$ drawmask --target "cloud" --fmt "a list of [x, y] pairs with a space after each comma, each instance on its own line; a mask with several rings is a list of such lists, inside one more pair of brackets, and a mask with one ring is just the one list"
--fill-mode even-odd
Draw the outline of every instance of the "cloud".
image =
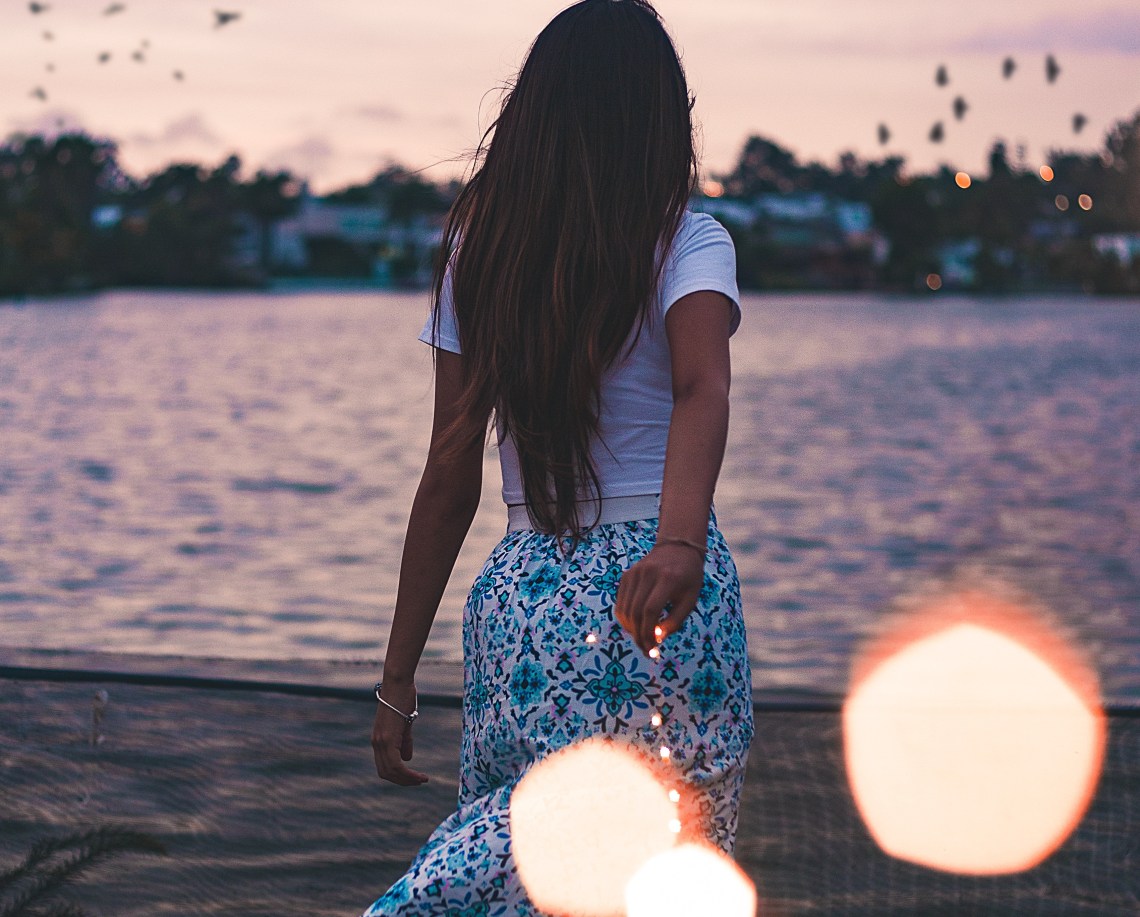
[[918, 21], [894, 15], [868, 13], [853, 21], [807, 30], [800, 24], [772, 23], [760, 33], [754, 28], [740, 28], [715, 39], [723, 46], [738, 54], [749, 47], [806, 54], [827, 54], [892, 56], [950, 52], [977, 53], [1053, 52], [1072, 51], [1140, 56], [1140, 9], [1119, 7], [1070, 12], [1022, 13], [1022, 21], [995, 24], [965, 32], [973, 18], [969, 12], [982, 0], [963, 0], [953, 21]]
[[80, 117], [76, 112], [60, 107], [45, 110], [35, 115], [22, 117], [10, 117], [6, 120], [13, 132], [50, 137], [63, 133], [84, 131], [89, 134], [93, 133], [86, 129]]
[[134, 133], [127, 138], [128, 142], [139, 146], [150, 147], [169, 145], [181, 145], [187, 142], [199, 142], [211, 145], [221, 144], [221, 138], [208, 127], [200, 114], [195, 112], [170, 122], [159, 132], [154, 134]]
[[357, 106], [351, 110], [350, 114], [364, 119], [390, 123], [402, 121], [406, 119], [405, 113], [391, 106], [375, 104]]
[[989, 29], [951, 42], [951, 50], [986, 52], [1038, 51], [1043, 52], [1065, 50], [1092, 52], [1114, 52], [1133, 56], [1140, 55], [1140, 9], [1100, 9], [1085, 13], [1055, 14], [1031, 23]]
[[299, 176], [306, 177], [318, 176], [327, 170], [328, 165], [337, 155], [336, 151], [324, 136], [313, 134], [271, 152], [264, 159], [265, 166], [271, 168], [286, 169]]

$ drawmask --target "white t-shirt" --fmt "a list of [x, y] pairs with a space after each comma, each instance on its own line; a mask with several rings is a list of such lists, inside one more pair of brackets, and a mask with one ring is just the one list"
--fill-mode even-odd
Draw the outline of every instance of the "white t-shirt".
[[[601, 378], [599, 430], [605, 446], [595, 440], [590, 450], [604, 497], [661, 493], [668, 432], [673, 404], [670, 353], [663, 316], [679, 298], [696, 291], [716, 291], [725, 294], [734, 304], [729, 333], [735, 332], [741, 320], [734, 245], [726, 229], [710, 215], [686, 211], [664, 267], [657, 304], [659, 320], [645, 323], [635, 348], [607, 369]], [[445, 275], [441, 296], [440, 333], [433, 339], [433, 317], [430, 311], [418, 340], [457, 353], [461, 352], [451, 297], [450, 276]], [[525, 502], [517, 455], [511, 437], [503, 438], [501, 425], [498, 431], [504, 502], [511, 505]], [[638, 330], [636, 320], [629, 336]], [[579, 499], [589, 496], [584, 488]]]

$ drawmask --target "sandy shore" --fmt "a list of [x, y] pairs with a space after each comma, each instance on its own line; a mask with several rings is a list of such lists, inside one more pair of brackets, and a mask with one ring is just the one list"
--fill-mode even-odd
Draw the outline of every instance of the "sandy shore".
[[[399, 876], [432, 829], [453, 809], [456, 798], [460, 712], [454, 704], [422, 704], [413, 765], [432, 776], [428, 786], [402, 790], [377, 779], [368, 742], [374, 706], [363, 698], [298, 696], [266, 691], [17, 677], [8, 668], [0, 684], [0, 870], [12, 868], [34, 840], [110, 823], [146, 831], [164, 842], [170, 855], [128, 854], [96, 866], [62, 895], [105, 917], [154, 917], [158, 915], [291, 915], [355, 917]], [[984, 879], [956, 877], [922, 869], [882, 855], [868, 836], [846, 791], [837, 715], [833, 713], [760, 709], [742, 807], [737, 859], [758, 885], [764, 914], [955, 915], [1136, 915], [1140, 908], [1140, 719], [1113, 718], [1105, 770], [1092, 806], [1074, 836], [1039, 868], [1016, 876]], [[92, 744], [93, 694], [101, 689], [109, 693], [96, 744]]]

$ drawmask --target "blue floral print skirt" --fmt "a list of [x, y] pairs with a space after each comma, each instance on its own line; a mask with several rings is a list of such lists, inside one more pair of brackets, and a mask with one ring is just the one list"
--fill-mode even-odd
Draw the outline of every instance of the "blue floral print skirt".
[[[654, 546], [658, 519], [601, 524], [588, 531], [574, 554], [566, 558], [555, 537], [528, 529], [508, 533], [492, 551], [470, 591], [463, 615], [464, 687], [459, 808], [432, 833], [402, 878], [361, 915], [419, 915], [437, 917], [525, 917], [543, 914], [528, 899], [512, 860], [508, 818], [511, 792], [530, 766], [546, 755], [594, 734], [618, 734], [651, 756], [668, 744], [672, 763], [688, 791], [684, 824], [728, 853], [733, 853], [746, 760], [754, 732], [750, 675], [738, 577], [734, 562], [710, 509], [704, 584], [697, 605], [677, 632], [666, 637], [657, 660], [643, 654], [613, 615], [620, 576]], [[660, 726], [650, 722], [654, 713], [661, 714]]]

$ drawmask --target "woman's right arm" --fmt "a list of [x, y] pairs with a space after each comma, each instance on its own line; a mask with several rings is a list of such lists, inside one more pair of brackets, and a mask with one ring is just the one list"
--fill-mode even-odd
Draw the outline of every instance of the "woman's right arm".
[[[454, 419], [462, 382], [462, 356], [442, 349], [437, 354], [433, 431], [426, 464], [411, 510], [402, 556], [396, 602], [383, 670], [383, 698], [400, 710], [409, 712], [416, 706], [414, 676], [454, 564], [478, 507], [482, 485], [483, 441], [481, 437], [452, 462], [445, 462], [438, 457], [439, 434]], [[406, 786], [427, 781], [427, 775], [408, 769], [403, 762], [412, 759], [411, 729], [396, 713], [378, 703], [372, 737], [377, 773], [383, 778]]]

